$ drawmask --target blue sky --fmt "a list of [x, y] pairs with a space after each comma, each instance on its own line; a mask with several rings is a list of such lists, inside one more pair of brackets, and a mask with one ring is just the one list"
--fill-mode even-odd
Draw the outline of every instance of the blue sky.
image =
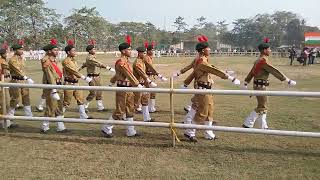
[[162, 29], [166, 27], [167, 30], [173, 30], [172, 25], [176, 17], [180, 16], [184, 17], [188, 25], [193, 25], [198, 17], [202, 16], [206, 17], [208, 21], [215, 23], [218, 21], [226, 20], [230, 25], [234, 19], [252, 17], [259, 13], [272, 13], [279, 10], [284, 11], [291, 11], [298, 14], [306, 19], [309, 25], [320, 27], [320, 23], [319, 0], [261, 0], [257, 1], [249, 0], [156, 0], [91, 0], [46, 0], [47, 4], [47, 7], [55, 9], [59, 13], [65, 16], [69, 15], [72, 11], [73, 8], [80, 8], [83, 6], [92, 7], [96, 7], [102, 16], [112, 23], [117, 23], [123, 21], [145, 22], [149, 21]]

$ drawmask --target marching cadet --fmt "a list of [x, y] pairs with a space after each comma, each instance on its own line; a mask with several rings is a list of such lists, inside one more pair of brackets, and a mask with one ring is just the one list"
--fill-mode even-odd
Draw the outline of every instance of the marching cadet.
[[[146, 72], [150, 79], [155, 80], [154, 76], [158, 76], [162, 81], [167, 81], [167, 78], [158, 73], [153, 66], [153, 62], [154, 48], [154, 40], [152, 43], [148, 45], [149, 44], [145, 43], [147, 47], [147, 56], [145, 56], [145, 63], [147, 70], [147, 72]], [[150, 93], [150, 98], [148, 106], [149, 108], [149, 112], [152, 113], [156, 112], [156, 108], [155, 107], [156, 101], [155, 96], [156, 98], [156, 93]]]
[[[195, 89], [211, 89], [214, 82], [211, 76], [211, 74], [215, 75], [223, 79], [228, 79], [232, 81], [236, 85], [240, 85], [240, 81], [221, 70], [212, 65], [210, 65], [208, 59], [210, 54], [210, 50], [207, 37], [202, 36], [201, 41], [196, 45], [196, 49], [199, 53], [199, 56], [196, 61], [194, 66], [194, 70], [192, 74], [191, 74], [194, 78], [195, 83], [194, 86]], [[213, 94], [196, 94], [193, 98], [197, 104], [196, 112], [194, 117], [192, 123], [200, 124], [204, 124], [212, 127], [213, 117], [213, 113], [214, 105]], [[184, 135], [191, 141], [196, 142], [197, 140], [195, 137], [195, 129], [187, 129]], [[212, 140], [216, 139], [215, 135], [212, 130], [205, 130], [205, 139]]]
[[[133, 64], [133, 73], [140, 83], [142, 85], [146, 87], [153, 87], [151, 88], [157, 87], [157, 84], [155, 83], [151, 80], [150, 79], [146, 73], [146, 67], [144, 61], [146, 48], [142, 47], [139, 47], [136, 49], [138, 53], [138, 57], [136, 59]], [[145, 122], [151, 122], [155, 120], [151, 118], [149, 112], [148, 103], [150, 95], [150, 93], [146, 92], [142, 93], [142, 96], [140, 92], [135, 92], [134, 95], [134, 100], [135, 106], [139, 105], [141, 101], [142, 106], [142, 110], [143, 118]]]
[[[252, 78], [254, 79], [253, 84], [253, 89], [258, 90], [265, 91], [269, 85], [269, 74], [271, 74], [281, 81], [286, 81], [290, 86], [296, 85], [296, 82], [288, 78], [282, 73], [270, 64], [269, 60], [269, 56], [271, 52], [268, 38], [266, 38], [263, 43], [258, 46], [260, 53], [260, 57], [255, 62], [251, 70], [245, 79], [244, 85], [246, 89]], [[256, 96], [257, 102], [258, 104], [256, 108], [252, 111], [243, 124], [243, 128], [252, 128], [256, 120], [258, 120], [259, 128], [264, 129], [268, 129], [267, 120], [266, 122], [267, 114], [267, 96]]]
[[[65, 51], [67, 55], [67, 58], [63, 60], [62, 64], [63, 68], [64, 80], [64, 85], [72, 85], [79, 86], [78, 80], [80, 78], [84, 80], [88, 83], [92, 82], [92, 78], [88, 77], [85, 76], [78, 72], [79, 68], [76, 61], [75, 56], [76, 56], [76, 52], [73, 41], [69, 39], [68, 44], [65, 48]], [[64, 99], [63, 103], [64, 107], [64, 111], [70, 106], [72, 95], [75, 98], [79, 107], [80, 119], [87, 119], [89, 118], [85, 111], [84, 103], [84, 99], [82, 93], [82, 91], [78, 90], [64, 90]]]
[[[60, 85], [62, 84], [62, 78], [63, 74], [61, 65], [59, 64], [58, 63], [57, 58], [59, 50], [58, 51], [57, 41], [56, 39], [52, 39], [50, 43], [50, 44], [45, 47], [47, 53], [41, 61], [43, 73], [43, 84]], [[52, 117], [63, 118], [63, 92], [62, 90], [50, 89], [44, 89], [44, 93], [46, 101], [46, 106], [44, 116], [47, 117]], [[49, 129], [49, 121], [43, 121], [41, 128], [41, 132], [43, 133], [47, 133]], [[57, 122], [57, 132], [66, 132], [67, 130], [65, 127], [63, 122]]]
[[[176, 78], [185, 73], [194, 67], [197, 57], [190, 63], [190, 64], [183, 68], [179, 71], [173, 74], [173, 77]], [[190, 105], [186, 105], [184, 108], [184, 109], [188, 114], [191, 110], [192, 111], [195, 113], [195, 110], [191, 108], [193, 107]], [[182, 88], [186, 88], [188, 87], [182, 86]]]
[[[6, 42], [2, 45], [2, 46], [0, 50], [0, 77], [2, 82], [4, 82], [8, 83], [10, 80], [9, 81], [10, 75], [9, 68], [7, 60], [7, 52], [8, 46]], [[8, 88], [4, 88], [5, 92], [6, 104], [6, 108], [10, 107], [9, 106], [9, 93]], [[3, 95], [2, 97], [2, 91], [0, 91], [0, 98], [1, 102], [2, 102]], [[10, 128], [11, 128], [16, 124], [11, 124]], [[5, 79], [2, 79], [2, 75], [3, 77]], [[3, 108], [2, 105], [1, 108]], [[0, 122], [3, 123], [3, 121]], [[2, 110], [1, 111], [2, 113]]]
[[[46, 105], [46, 101], [45, 90], [44, 88], [38, 105], [37, 107], [36, 105], [36, 109], [40, 112], [44, 112], [43, 111]], [[49, 45], [47, 45], [42, 48], [45, 52], [45, 56], [40, 60], [42, 61], [43, 59], [47, 59], [48, 55], [48, 51]]]
[[[26, 76], [25, 69], [25, 63], [22, 56], [23, 54], [23, 44], [24, 44], [23, 40], [19, 40], [19, 43], [12, 46], [14, 53], [13, 57], [10, 59], [8, 63], [11, 77], [11, 83], [25, 83], [32, 84], [35, 82], [34, 81]], [[8, 110], [8, 114], [6, 115], [13, 116], [14, 116], [16, 107], [19, 102], [20, 93], [22, 97], [22, 103], [24, 106], [24, 110], [25, 116], [33, 116], [31, 109], [30, 102], [29, 89], [27, 88], [15, 88], [11, 87], [10, 89], [9, 87], [9, 92], [11, 100], [10, 101], [10, 106]], [[9, 120], [7, 120], [7, 125], [8, 127], [12, 126], [12, 122]]]
[[[89, 53], [87, 57], [85, 62], [80, 69], [80, 70], [86, 67], [87, 69], [87, 76], [93, 79], [89, 84], [89, 86], [101, 86], [100, 72], [97, 71], [97, 68], [104, 68], [109, 70], [113, 72], [115, 72], [116, 71], [112, 68], [101, 63], [96, 60], [96, 58], [95, 39], [94, 41], [93, 39], [89, 41], [89, 45], [86, 47], [86, 51]], [[102, 91], [99, 91], [91, 90], [86, 98], [87, 103], [86, 101], [85, 108], [87, 109], [89, 105], [90, 102], [95, 98], [96, 98], [98, 111], [104, 111], [105, 109], [102, 98]]]
[[[129, 63], [129, 57], [131, 57], [131, 37], [126, 35], [126, 42], [119, 44], [119, 50], [121, 53], [121, 58], [115, 62], [115, 68], [116, 74], [112, 77], [110, 81], [112, 84], [116, 83], [118, 87], [136, 87], [140, 88], [143, 87], [136, 78], [133, 74], [132, 69]], [[133, 92], [129, 92], [127, 91], [123, 92], [117, 91], [116, 94], [116, 108], [109, 120], [118, 120], [125, 119], [126, 121], [133, 122], [134, 110], [134, 96]], [[105, 124], [102, 128], [102, 132], [107, 139], [113, 137], [112, 130], [113, 126], [110, 124]], [[138, 136], [134, 126], [127, 126], [126, 135], [129, 137]]]

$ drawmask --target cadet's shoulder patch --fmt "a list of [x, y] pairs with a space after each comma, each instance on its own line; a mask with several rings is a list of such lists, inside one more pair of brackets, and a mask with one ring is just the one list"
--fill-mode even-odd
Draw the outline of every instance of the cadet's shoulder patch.
[[203, 59], [201, 58], [199, 58], [195, 60], [195, 64], [197, 65], [203, 62]]
[[256, 64], [254, 69], [251, 70], [253, 70], [252, 74], [255, 75], [257, 75], [261, 70], [263, 65], [267, 64], [266, 59], [262, 57], [263, 58], [260, 58], [258, 62]]
[[118, 59], [115, 64], [116, 65], [124, 66], [125, 65], [125, 61], [121, 60], [123, 59]]
[[136, 62], [136, 66], [142, 69], [143, 68], [143, 64], [140, 62], [138, 62], [137, 64]]
[[263, 57], [261, 58], [260, 58], [258, 62], [256, 63], [258, 64], [262, 64], [260, 65], [267, 64], [267, 60]]
[[89, 60], [94, 60], [95, 58], [95, 56], [91, 54], [89, 54], [87, 58]]
[[48, 59], [42, 59], [41, 61], [42, 67], [46, 68], [47, 67], [50, 65], [50, 60]]

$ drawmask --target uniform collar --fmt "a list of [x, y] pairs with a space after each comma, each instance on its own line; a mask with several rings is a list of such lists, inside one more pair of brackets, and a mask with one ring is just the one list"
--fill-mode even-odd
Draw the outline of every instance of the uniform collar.
[[53, 62], [57, 61], [56, 60], [56, 58], [52, 56], [48, 56], [49, 60]]
[[15, 57], [23, 59], [22, 58], [22, 56], [20, 55], [14, 54]]
[[130, 59], [128, 57], [123, 55], [122, 57], [121, 55], [121, 59], [128, 61]]

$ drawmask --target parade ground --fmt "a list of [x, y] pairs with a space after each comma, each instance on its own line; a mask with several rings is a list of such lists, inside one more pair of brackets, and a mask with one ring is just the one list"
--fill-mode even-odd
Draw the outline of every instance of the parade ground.
[[[270, 179], [318, 179], [320, 172], [320, 138], [283, 137], [275, 136], [217, 132], [218, 140], [210, 141], [203, 138], [203, 131], [197, 131], [198, 143], [192, 143], [184, 139], [182, 130], [176, 130], [178, 136], [181, 141], [173, 148], [171, 144], [171, 133], [169, 129], [148, 127], [135, 127], [142, 136], [131, 138], [125, 136], [125, 126], [114, 126], [114, 137], [110, 139], [104, 138], [101, 133], [101, 125], [65, 123], [70, 132], [60, 134], [55, 131], [56, 123], [51, 123], [49, 134], [40, 134], [40, 122], [17, 121], [19, 128], [10, 130], [6, 136], [4, 130], [0, 129], [0, 169], [1, 179], [66, 179], [124, 179], [240, 179], [262, 179], [266, 177]], [[268, 124], [270, 129], [296, 131], [320, 132], [320, 98], [292, 97], [278, 97], [274, 96], [269, 98]], [[296, 60], [294, 66], [289, 66], [289, 58], [271, 58], [271, 63], [291, 79], [297, 81], [297, 86], [289, 87], [285, 82], [281, 82], [270, 75], [270, 90], [289, 91], [320, 91], [320, 65], [301, 66]], [[215, 109], [214, 118], [220, 126], [240, 127], [247, 116], [256, 106], [256, 97], [216, 95], [215, 100]], [[211, 57], [210, 63], [222, 69], [234, 71], [236, 77], [242, 81], [250, 70], [256, 57]], [[164, 58], [156, 58], [154, 64], [158, 71], [167, 77], [189, 64], [194, 59], [191, 57], [168, 57]], [[97, 112], [95, 100], [90, 104], [89, 115], [97, 119], [108, 119], [115, 108], [115, 92], [103, 92], [104, 102], [107, 112]], [[159, 122], [170, 122], [169, 94], [157, 94], [156, 105], [158, 112], [150, 114]], [[175, 121], [181, 123], [186, 113], [182, 108], [190, 102], [192, 95], [174, 95]], [[26, 61], [27, 75], [37, 83], [41, 83], [42, 73], [40, 61]], [[43, 112], [37, 112], [35, 107], [38, 103], [42, 93], [42, 89], [30, 89], [34, 116], [43, 116]], [[240, 89], [229, 81], [215, 78], [214, 89]], [[79, 114], [74, 98], [70, 109], [66, 112], [65, 117], [79, 118]], [[97, 60], [113, 67], [116, 58], [98, 54]], [[107, 86], [113, 73], [101, 69], [102, 83]], [[179, 88], [184, 80], [191, 71], [174, 80], [174, 87]], [[157, 80], [158, 87], [168, 88], [170, 83]], [[85, 55], [77, 56], [79, 66], [85, 59]], [[142, 114], [135, 114], [135, 120], [142, 121]], [[23, 110], [19, 109], [15, 115], [24, 115]], [[85, 70], [81, 70], [82, 74], [86, 74]], [[89, 93], [83, 90], [85, 96]], [[83, 81], [81, 85], [87, 85]], [[252, 83], [248, 86], [252, 89]]]

